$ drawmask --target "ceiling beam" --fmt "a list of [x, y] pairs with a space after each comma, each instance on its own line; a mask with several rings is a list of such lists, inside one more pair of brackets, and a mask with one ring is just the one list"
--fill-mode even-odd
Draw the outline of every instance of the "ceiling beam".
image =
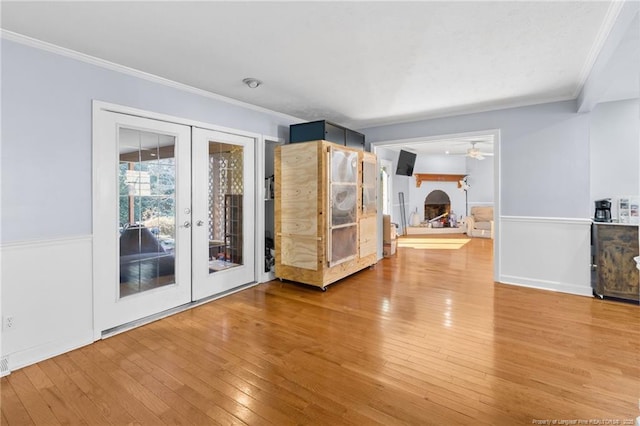
[[640, 2], [634, 1], [625, 1], [619, 9], [619, 12], [615, 18], [615, 22], [606, 38], [598, 55], [594, 62], [577, 98], [577, 113], [583, 113], [590, 112], [600, 101], [607, 89], [611, 80], [611, 74], [615, 72], [615, 64], [611, 64], [610, 61], [616, 50], [626, 35], [632, 23], [640, 11]]

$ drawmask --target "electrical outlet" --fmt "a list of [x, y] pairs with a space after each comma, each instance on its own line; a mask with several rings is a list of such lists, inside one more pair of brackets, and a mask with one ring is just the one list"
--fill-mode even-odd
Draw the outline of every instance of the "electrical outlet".
[[13, 316], [6, 316], [4, 319], [4, 328], [6, 329], [10, 329], [15, 327], [15, 320]]

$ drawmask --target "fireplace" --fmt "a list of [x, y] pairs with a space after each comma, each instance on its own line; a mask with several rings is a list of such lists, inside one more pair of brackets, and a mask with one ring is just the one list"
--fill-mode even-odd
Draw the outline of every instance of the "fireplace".
[[430, 192], [425, 199], [424, 206], [424, 212], [425, 220], [429, 220], [439, 216], [445, 213], [449, 213], [450, 211], [451, 202], [449, 196], [443, 191], [439, 190], [435, 190]]
[[461, 234], [465, 232], [465, 227], [458, 226], [457, 222], [450, 222], [451, 206], [451, 200], [447, 193], [441, 190], [434, 190], [426, 196], [424, 203], [424, 217], [425, 221], [429, 221], [446, 213], [447, 215], [435, 221], [427, 223], [423, 222], [420, 226], [408, 226], [406, 230], [407, 235], [421, 235], [444, 234]]

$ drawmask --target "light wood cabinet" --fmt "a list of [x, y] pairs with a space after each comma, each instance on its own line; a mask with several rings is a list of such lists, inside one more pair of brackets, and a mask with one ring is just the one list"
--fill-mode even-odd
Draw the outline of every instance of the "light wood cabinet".
[[322, 140], [278, 146], [275, 152], [275, 277], [321, 287], [323, 290], [328, 285], [377, 262], [376, 175], [377, 165], [375, 155]]

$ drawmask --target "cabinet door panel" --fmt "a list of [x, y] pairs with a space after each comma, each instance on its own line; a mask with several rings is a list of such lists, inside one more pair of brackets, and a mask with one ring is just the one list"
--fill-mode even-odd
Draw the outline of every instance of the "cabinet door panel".
[[325, 140], [336, 143], [341, 145], [345, 145], [345, 129], [325, 122]]
[[306, 269], [313, 270], [318, 270], [318, 243], [315, 238], [311, 238], [299, 236], [282, 236], [281, 240], [280, 255], [280, 264]]
[[329, 188], [329, 219], [328, 223], [329, 241], [328, 259], [330, 266], [349, 260], [357, 256], [358, 244], [357, 225], [359, 205], [359, 165], [357, 152], [333, 146], [329, 149], [329, 173], [330, 177]]
[[362, 213], [366, 215], [369, 214], [375, 214], [377, 210], [377, 197], [376, 174], [377, 164], [365, 161], [363, 163], [362, 205]]
[[359, 149], [364, 149], [365, 141], [365, 136], [362, 134], [346, 128], [346, 146]]
[[331, 192], [331, 226], [337, 226], [356, 222], [357, 218], [357, 186], [353, 185], [339, 185], [332, 185]]
[[277, 173], [281, 180], [275, 184], [279, 190], [279, 195], [277, 205], [279, 219], [281, 223], [280, 233], [296, 235], [317, 236], [318, 206], [318, 178], [316, 172], [318, 165], [317, 151], [304, 144], [288, 145], [286, 149], [279, 151], [279, 163]]
[[636, 268], [633, 258], [638, 255], [638, 226], [597, 224], [595, 230], [597, 277], [597, 283], [596, 292], [601, 295], [630, 300], [639, 300], [639, 272]]
[[372, 216], [370, 217], [360, 219], [360, 233], [359, 237], [360, 249], [360, 257], [364, 257], [377, 252], [377, 239], [376, 228], [377, 216]]
[[331, 229], [331, 251], [330, 266], [346, 261], [353, 258], [357, 255], [357, 225], [353, 225], [347, 227]]
[[358, 156], [357, 152], [348, 151], [337, 148], [331, 148], [331, 183], [347, 183], [356, 184], [358, 177]]

